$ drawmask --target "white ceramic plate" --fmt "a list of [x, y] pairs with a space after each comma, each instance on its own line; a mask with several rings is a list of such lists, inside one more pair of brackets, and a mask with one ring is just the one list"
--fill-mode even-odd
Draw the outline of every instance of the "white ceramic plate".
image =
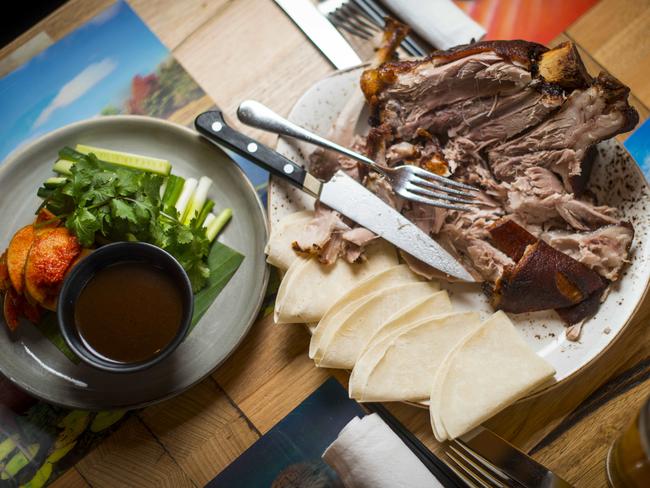
[[29, 322], [23, 321], [16, 334], [10, 334], [0, 318], [0, 372], [29, 393], [46, 401], [72, 408], [99, 409], [140, 407], [179, 394], [208, 375], [234, 350], [255, 320], [266, 290], [268, 271], [263, 252], [267, 236], [266, 220], [263, 208], [253, 187], [240, 169], [224, 153], [189, 129], [163, 120], [133, 116], [99, 117], [73, 124], [46, 135], [8, 157], [0, 169], [0, 219], [2, 234], [0, 249], [5, 249], [15, 231], [32, 221], [40, 201], [35, 191], [46, 178], [52, 176], [52, 166], [60, 147], [81, 143], [169, 159], [172, 163], [174, 173], [185, 177], [207, 175], [213, 179], [214, 186], [209, 195], [215, 202], [217, 209], [232, 207], [234, 217], [219, 238], [221, 242], [242, 253], [245, 259], [233, 277], [188, 337], [171, 356], [152, 368], [136, 373], [107, 373], [83, 364], [75, 365], [58, 350]]
[[[625, 217], [633, 223], [636, 231], [632, 252], [632, 261], [621, 280], [614, 286], [596, 315], [585, 324], [579, 342], [572, 342], [566, 339], [564, 325], [553, 311], [514, 315], [509, 315], [521, 334], [537, 353], [551, 363], [557, 371], [555, 381], [560, 382], [575, 374], [608, 348], [630, 320], [645, 295], [650, 277], [650, 243], [648, 239], [650, 220], [650, 194], [645, 178], [634, 161], [619, 143], [613, 140], [600, 144], [591, 179], [591, 189], [601, 202], [621, 209]], [[315, 84], [298, 100], [288, 119], [325, 137], [350, 96], [357, 90], [361, 67], [337, 73]], [[277, 178], [271, 178], [269, 193], [269, 216], [271, 227], [286, 214], [313, 207], [313, 199]], [[493, 312], [479, 286], [442, 284], [450, 293], [454, 309], [458, 311], [479, 310], [485, 317]], [[308, 155], [314, 150], [313, 146], [280, 137], [276, 150], [297, 163], [305, 165]], [[359, 128], [365, 125], [360, 121]]]

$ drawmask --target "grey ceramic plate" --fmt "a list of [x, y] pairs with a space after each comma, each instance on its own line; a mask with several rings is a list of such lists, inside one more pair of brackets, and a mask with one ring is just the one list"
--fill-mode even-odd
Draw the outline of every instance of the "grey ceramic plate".
[[5, 249], [14, 232], [31, 221], [40, 202], [35, 191], [47, 177], [52, 176], [51, 168], [60, 147], [81, 143], [170, 159], [174, 173], [185, 177], [207, 175], [213, 179], [214, 184], [209, 196], [215, 201], [217, 208], [231, 207], [235, 216], [220, 237], [220, 241], [245, 255], [245, 259], [239, 269], [183, 344], [166, 360], [150, 369], [133, 374], [118, 374], [103, 372], [82, 364], [74, 365], [30, 323], [23, 322], [18, 332], [12, 336], [4, 325], [0, 323], [0, 372], [29, 393], [46, 401], [68, 407], [89, 409], [136, 408], [165, 399], [180, 393], [207, 376], [235, 349], [251, 326], [261, 306], [269, 275], [263, 251], [267, 236], [267, 225], [263, 208], [253, 187], [236, 164], [221, 151], [188, 128], [157, 119], [129, 116], [100, 117], [73, 124], [45, 136], [12, 154], [0, 167], [0, 227], [2, 231], [0, 249]]

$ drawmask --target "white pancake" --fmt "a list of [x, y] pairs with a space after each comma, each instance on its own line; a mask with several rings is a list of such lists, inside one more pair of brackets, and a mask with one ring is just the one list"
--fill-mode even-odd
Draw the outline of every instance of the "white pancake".
[[338, 324], [342, 323], [349, 315], [354, 310], [362, 303], [366, 301], [383, 289], [405, 283], [421, 281], [419, 277], [410, 271], [407, 265], [398, 265], [387, 269], [368, 278], [349, 291], [333, 304], [320, 321], [314, 331], [310, 342], [309, 357], [313, 359], [321, 356], [320, 343], [327, 343]]
[[468, 432], [508, 406], [550, 380], [555, 373], [554, 368], [531, 349], [521, 337], [504, 312], [497, 312], [476, 331], [468, 336], [449, 356], [446, 367], [440, 369], [432, 388], [430, 408], [434, 433], [440, 441], [456, 438]]
[[355, 365], [350, 382], [350, 395], [360, 401], [406, 401], [419, 402], [429, 399], [435, 374], [444, 362], [450, 351], [468, 335], [478, 329], [481, 323], [479, 314], [474, 312], [467, 312], [445, 315], [420, 321], [368, 348]]
[[274, 316], [276, 323], [306, 323], [319, 321], [327, 311], [338, 299], [365, 279], [397, 264], [397, 255], [394, 247], [385, 241], [379, 240], [366, 248], [366, 262], [350, 264], [343, 259], [339, 259], [331, 265], [323, 265], [313, 258], [307, 260], [299, 259], [293, 262], [283, 280], [277, 295]]
[[383, 325], [392, 314], [400, 310], [404, 309], [439, 290], [438, 283], [417, 282], [399, 285], [381, 291], [355, 309], [337, 328], [327, 344], [322, 344], [322, 357], [316, 361], [318, 366], [348, 369], [352, 369], [357, 359], [365, 349], [370, 339]]
[[306, 225], [313, 217], [314, 211], [300, 211], [289, 215], [284, 218], [277, 224], [273, 226], [265, 250], [267, 257], [267, 262], [285, 272], [298, 257], [298, 254], [293, 250], [292, 243], [298, 240]]

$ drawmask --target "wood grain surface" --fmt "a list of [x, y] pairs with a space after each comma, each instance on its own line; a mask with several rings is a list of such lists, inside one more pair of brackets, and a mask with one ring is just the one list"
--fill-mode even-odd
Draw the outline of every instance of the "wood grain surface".
[[[136, 413], [116, 432], [52, 485], [58, 487], [175, 486], [203, 486], [333, 374], [344, 384], [348, 379], [344, 373], [316, 369], [307, 357], [308, 333], [302, 326], [275, 326], [269, 316], [259, 320], [238, 350], [212, 376], [183, 395]], [[132, 7], [210, 96], [193, 107], [199, 112], [215, 103], [231, 116], [241, 99], [256, 98], [285, 115], [305, 89], [334, 70], [271, 0], [127, 0]], [[615, 344], [578, 376], [540, 396], [512, 406], [488, 422], [488, 426], [578, 487], [606, 487], [604, 460], [609, 445], [625, 427], [650, 392], [650, 299], [646, 299], [636, 316]], [[577, 43], [590, 71], [607, 70], [632, 88], [632, 102], [645, 120], [650, 112], [650, 0], [603, 0], [567, 29], [554, 43], [569, 39]], [[43, 31], [55, 42], [113, 2], [109, 0], [73, 0], [0, 51], [0, 60]], [[394, 414], [432, 449], [441, 451], [432, 436], [427, 411], [401, 404], [389, 404]], [[189, 123], [195, 114], [190, 110], [175, 115], [178, 122]], [[270, 144], [273, 137], [245, 129]]]

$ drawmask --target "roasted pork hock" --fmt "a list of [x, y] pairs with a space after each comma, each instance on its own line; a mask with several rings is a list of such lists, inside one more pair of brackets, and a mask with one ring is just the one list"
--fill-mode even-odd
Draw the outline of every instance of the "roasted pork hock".
[[[568, 324], [578, 323], [594, 313], [607, 285], [621, 277], [621, 270], [628, 261], [634, 231], [631, 224], [622, 220], [617, 209], [597, 203], [589, 191], [589, 178], [598, 143], [635, 127], [639, 114], [628, 103], [629, 89], [605, 72], [593, 78], [588, 74], [573, 43], [564, 43], [552, 49], [527, 41], [486, 41], [434, 53], [424, 59], [383, 62], [364, 71], [360, 86], [370, 107], [370, 130], [364, 142], [365, 152], [381, 165], [413, 164], [480, 188], [479, 203], [469, 212], [451, 211], [400, 200], [380, 177], [340, 157], [337, 163], [387, 202], [396, 207], [458, 257], [473, 274], [485, 281], [494, 307], [515, 313], [555, 308]], [[368, 235], [351, 249], [331, 244], [355, 225], [326, 218], [321, 210], [313, 226], [319, 245], [300, 244], [330, 262], [338, 256], [357, 259]], [[405, 259], [415, 272], [431, 277], [436, 273], [410, 257]]]

